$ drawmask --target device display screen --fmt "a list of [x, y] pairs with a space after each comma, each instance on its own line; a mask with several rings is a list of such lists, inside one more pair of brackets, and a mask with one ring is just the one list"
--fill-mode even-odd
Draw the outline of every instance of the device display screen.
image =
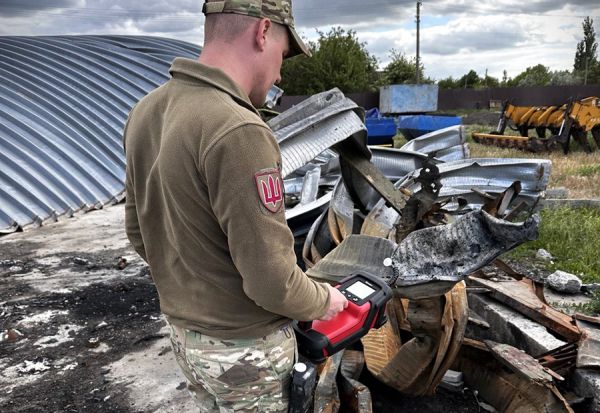
[[374, 292], [376, 291], [372, 288], [363, 283], [364, 282], [357, 281], [357, 282], [348, 287], [346, 290], [357, 297], [361, 300], [365, 298]]

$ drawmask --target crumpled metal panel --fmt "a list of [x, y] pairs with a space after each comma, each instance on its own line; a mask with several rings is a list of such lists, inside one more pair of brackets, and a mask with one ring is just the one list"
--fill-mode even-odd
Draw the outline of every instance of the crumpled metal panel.
[[282, 158], [282, 176], [285, 178], [334, 145], [350, 137], [356, 142], [358, 148], [364, 151], [370, 157], [366, 144], [367, 135], [366, 128], [362, 120], [363, 112], [354, 102], [347, 98], [337, 89], [315, 95], [278, 116], [268, 122], [280, 146]]
[[[526, 241], [537, 239], [540, 216], [534, 215], [522, 223], [513, 223], [493, 217], [483, 211], [473, 211], [459, 218], [453, 223], [413, 231], [398, 245], [386, 239], [362, 235], [351, 235], [306, 273], [312, 277], [328, 281], [338, 281], [352, 272], [358, 270], [365, 271], [385, 279], [396, 277], [395, 287], [405, 287], [439, 281], [455, 283], [493, 261], [497, 257]], [[385, 258], [392, 258], [391, 267], [384, 265]]]
[[[442, 187], [439, 196], [440, 201], [454, 197], [461, 197], [467, 200], [470, 208], [477, 209], [482, 206], [482, 198], [473, 192], [472, 187], [488, 192], [499, 193], [503, 191], [516, 181], [520, 181], [522, 190], [517, 199], [527, 202], [532, 207], [544, 193], [549, 181], [551, 170], [551, 161], [538, 159], [483, 158], [475, 158], [466, 160], [438, 164]], [[416, 170], [397, 182], [396, 186], [415, 192], [419, 189], [419, 184], [410, 182], [411, 178], [417, 177], [420, 171]], [[456, 204], [450, 203], [446, 209], [451, 209]]]
[[287, 223], [293, 233], [294, 237], [298, 237], [307, 234], [310, 230], [318, 216], [328, 209], [327, 207], [331, 199], [332, 192], [328, 192], [314, 201], [305, 205], [299, 204], [292, 208], [286, 209], [285, 214]]
[[398, 277], [396, 286], [407, 286], [426, 283], [433, 281], [444, 281], [457, 282], [491, 262], [500, 255], [529, 240], [537, 240], [540, 218], [536, 214], [522, 223], [513, 223], [493, 217], [483, 211], [474, 211], [459, 218], [453, 223], [415, 231], [408, 235], [398, 246], [391, 257], [394, 272]]
[[70, 215], [76, 210], [97, 208], [104, 204], [119, 201], [124, 197], [125, 161], [122, 144], [123, 125], [132, 106], [143, 96], [167, 80], [171, 61], [178, 56], [192, 58], [198, 57], [200, 47], [176, 40], [133, 36], [46, 36], [36, 37], [2, 36], [0, 43], [0, 232], [10, 232], [28, 225], [38, 225], [47, 220], [56, 220], [59, 215]]
[[465, 144], [453, 146], [449, 148], [437, 151], [435, 155], [437, 159], [447, 162], [461, 160], [470, 158], [470, 149], [468, 143], [463, 143]]
[[428, 154], [434, 154], [434, 156], [439, 157], [436, 152], [445, 150], [455, 146], [462, 146], [465, 142], [464, 127], [461, 125], [457, 125], [431, 132], [411, 140], [401, 147], [402, 150], [406, 150]]
[[[372, 153], [371, 162], [384, 173], [384, 175], [393, 181], [396, 181], [405, 176], [405, 175], [423, 167], [428, 159], [428, 155], [422, 153], [399, 149], [369, 146]], [[438, 158], [433, 158], [431, 162], [437, 165], [443, 161]]]

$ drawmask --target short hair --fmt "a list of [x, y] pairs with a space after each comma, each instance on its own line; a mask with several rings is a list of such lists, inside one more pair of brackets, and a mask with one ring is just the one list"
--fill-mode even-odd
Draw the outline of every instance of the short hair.
[[230, 43], [236, 39], [249, 28], [252, 24], [256, 22], [256, 19], [252, 17], [233, 13], [217, 13], [206, 16], [205, 25], [205, 33], [204, 42], [207, 43], [218, 39]]
[[[214, 13], [206, 16], [204, 31], [204, 42], [207, 43], [219, 39], [230, 44], [249, 28], [253, 24], [257, 22], [257, 18], [250, 16], [233, 13]], [[285, 26], [273, 22], [274, 31], [279, 36], [286, 32]], [[218, 1], [220, 0], [207, 0], [209, 2]]]

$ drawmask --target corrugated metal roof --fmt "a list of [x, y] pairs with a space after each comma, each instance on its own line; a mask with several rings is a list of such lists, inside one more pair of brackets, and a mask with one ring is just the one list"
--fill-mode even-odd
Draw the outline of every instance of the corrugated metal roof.
[[125, 159], [122, 147], [123, 125], [132, 106], [143, 96], [167, 80], [171, 61], [178, 56], [193, 58], [198, 56], [200, 48], [192, 44], [170, 39], [134, 36], [87, 36], [7, 37], [0, 36], [0, 232], [10, 232], [28, 225], [38, 225], [47, 220], [82, 209], [92, 208], [122, 199], [124, 190]]

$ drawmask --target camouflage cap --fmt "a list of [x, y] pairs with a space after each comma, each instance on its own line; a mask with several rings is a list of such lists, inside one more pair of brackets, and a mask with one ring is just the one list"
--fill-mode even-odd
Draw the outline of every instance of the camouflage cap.
[[223, 1], [205, 1], [202, 12], [206, 15], [214, 13], [232, 13], [246, 15], [259, 18], [268, 18], [272, 21], [287, 27], [290, 37], [290, 51], [287, 56], [287, 58], [302, 54], [310, 57], [311, 53], [296, 31], [294, 25], [294, 20], [292, 12], [292, 0], [225, 0]]

